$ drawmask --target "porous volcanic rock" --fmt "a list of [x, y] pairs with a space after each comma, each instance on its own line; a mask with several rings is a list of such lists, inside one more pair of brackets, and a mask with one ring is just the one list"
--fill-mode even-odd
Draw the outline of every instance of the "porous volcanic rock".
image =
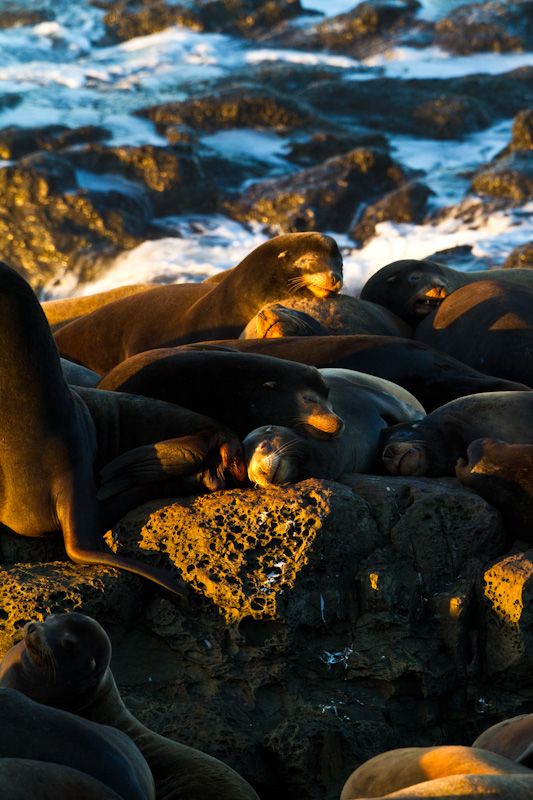
[[472, 181], [471, 187], [473, 191], [481, 195], [509, 198], [510, 200], [521, 201], [529, 199], [533, 196], [533, 151], [527, 150], [515, 150], [512, 154], [493, 163], [486, 169], [481, 169], [475, 176]]
[[470, 743], [484, 725], [488, 705], [480, 705], [488, 680], [497, 675], [504, 699], [497, 708], [500, 714], [530, 700], [530, 687], [517, 689], [516, 677], [524, 675], [532, 643], [527, 629], [509, 664], [498, 653], [503, 636], [505, 652], [514, 646], [505, 626], [492, 623], [504, 603], [511, 603], [515, 630], [521, 626], [516, 590], [505, 577], [512, 559], [528, 587], [533, 570], [526, 554], [503, 555], [504, 532], [500, 515], [475, 493], [462, 487], [456, 479], [415, 479], [352, 475], [338, 483], [310, 480], [294, 486], [226, 491], [173, 501], [149, 503], [129, 513], [105, 538], [114, 549], [180, 572], [194, 592], [185, 603], [132, 574], [101, 567], [79, 567], [65, 560], [60, 540], [38, 542], [6, 535], [2, 553], [0, 644], [2, 653], [19, 638], [25, 621], [63, 610], [75, 610], [95, 616], [110, 633], [114, 649], [113, 668], [126, 703], [139, 718], [155, 730], [218, 756], [239, 770], [256, 788], [263, 800], [278, 796], [293, 800], [334, 800], [351, 770], [372, 755], [393, 747], [442, 743]]
[[533, 242], [528, 242], [513, 249], [503, 264], [503, 268], [533, 268]]
[[533, 45], [533, 2], [529, 0], [518, 0], [518, 2], [495, 2], [466, 4], [454, 9], [450, 14], [437, 22], [435, 26], [435, 40], [437, 45], [458, 55], [466, 55], [478, 52], [501, 52], [530, 50]]
[[426, 214], [428, 197], [433, 193], [424, 183], [413, 181], [387, 194], [376, 202], [368, 205], [364, 208], [361, 215], [349, 231], [350, 237], [362, 245], [369, 241], [375, 234], [377, 224], [386, 221], [392, 221], [398, 223], [422, 223]]

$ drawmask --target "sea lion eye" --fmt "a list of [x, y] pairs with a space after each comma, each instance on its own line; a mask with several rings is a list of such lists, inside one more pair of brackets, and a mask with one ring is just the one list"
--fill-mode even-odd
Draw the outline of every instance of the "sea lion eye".
[[422, 278], [422, 274], [420, 271], [416, 271], [411, 273], [408, 279], [409, 283], [414, 283], [418, 281]]
[[272, 389], [276, 388], [277, 384], [275, 381], [268, 381], [263, 384], [263, 388]]
[[64, 650], [69, 653], [74, 653], [76, 649], [76, 642], [75, 638], [67, 634], [63, 639], [62, 644]]

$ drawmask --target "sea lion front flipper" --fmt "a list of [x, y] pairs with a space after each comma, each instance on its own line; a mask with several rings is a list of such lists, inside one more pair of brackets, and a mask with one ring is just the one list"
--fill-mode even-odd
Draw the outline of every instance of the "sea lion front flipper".
[[99, 473], [101, 484], [97, 494], [98, 500], [104, 501], [133, 487], [165, 480], [171, 477], [184, 477], [196, 475], [199, 484], [213, 490], [226, 488], [225, 471], [229, 472], [236, 481], [245, 480], [245, 468], [240, 443], [235, 437], [227, 435], [219, 431], [206, 430], [198, 433], [137, 447], [118, 456], [102, 468]]

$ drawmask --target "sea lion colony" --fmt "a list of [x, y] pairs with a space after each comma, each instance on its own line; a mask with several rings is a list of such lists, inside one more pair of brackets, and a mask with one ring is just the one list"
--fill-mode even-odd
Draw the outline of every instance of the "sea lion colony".
[[[143, 563], [119, 557], [103, 543], [101, 530], [146, 499], [232, 488], [250, 482], [263, 486], [314, 477], [336, 478], [348, 470], [409, 475], [454, 475], [495, 504], [523, 537], [533, 541], [529, 519], [533, 501], [533, 483], [517, 465], [529, 464], [533, 448], [529, 300], [533, 277], [527, 270], [501, 270], [464, 274], [430, 261], [394, 262], [370, 277], [356, 303], [341, 294], [342, 262], [335, 240], [318, 233], [275, 236], [214, 283], [130, 287], [97, 296], [88, 304], [69, 300], [39, 304], [26, 282], [5, 264], [0, 265], [2, 347], [2, 446], [0, 466], [4, 478], [0, 521], [5, 531], [37, 537], [61, 530], [68, 555], [78, 563], [111, 565], [138, 573], [182, 598], [187, 590], [177, 577]], [[22, 758], [35, 776], [21, 791], [33, 794], [48, 770], [55, 797], [78, 797], [201, 798], [213, 795], [213, 781], [221, 798], [257, 797], [253, 789], [223, 764], [144, 729], [125, 710], [110, 674], [107, 638], [96, 622], [71, 614], [26, 626], [24, 640], [6, 656], [0, 670], [2, 720], [17, 720], [30, 713], [28, 703], [58, 705], [67, 718], [50, 721], [41, 707], [36, 710], [60, 738], [47, 741], [48, 749], [16, 747], [26, 736], [22, 725], [0, 759], [0, 786], [9, 786]], [[501, 736], [464, 748], [385, 753], [378, 767], [362, 765], [347, 781], [341, 800], [359, 797], [448, 797], [456, 794], [514, 798], [533, 797], [533, 768]], [[73, 713], [126, 731], [141, 750], [127, 755], [118, 780], [77, 761], [77, 733], [67, 734]], [[89, 674], [66, 680], [62, 666], [63, 651], [75, 651], [81, 640], [91, 653]], [[90, 711], [92, 693], [103, 684], [110, 699], [102, 713]], [[533, 738], [529, 727], [522, 725], [519, 751], [526, 752]], [[510, 370], [501, 340], [522, 355]], [[458, 358], [457, 340], [470, 343], [467, 364]], [[59, 763], [50, 758], [50, 748], [67, 752], [69, 757]], [[478, 313], [481, 304], [492, 303], [490, 315]], [[143, 755], [156, 784], [147, 780]]]

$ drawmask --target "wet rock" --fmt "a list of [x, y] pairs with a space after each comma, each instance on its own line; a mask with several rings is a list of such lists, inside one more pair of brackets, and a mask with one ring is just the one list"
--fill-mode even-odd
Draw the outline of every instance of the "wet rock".
[[533, 109], [527, 108], [520, 111], [515, 117], [513, 121], [512, 132], [512, 138], [510, 142], [492, 161], [496, 161], [509, 156], [515, 151], [533, 149]]
[[254, 36], [283, 22], [294, 18], [304, 13], [299, 0], [217, 0], [197, 0], [193, 3], [185, 1], [181, 3], [168, 0], [149, 0], [145, 3], [134, 0], [119, 0], [119, 2], [100, 2], [100, 6], [108, 9], [104, 19], [109, 44], [151, 34], [162, 30], [173, 25], [181, 25], [197, 31], [230, 33], [245, 36]]
[[105, 139], [111, 135], [109, 131], [97, 126], [87, 126], [73, 130], [63, 125], [48, 125], [38, 128], [15, 126], [15, 125], [0, 129], [0, 159], [15, 160], [34, 152], [42, 150], [59, 150], [83, 143]]
[[479, 195], [508, 198], [512, 200], [525, 200], [533, 197], [533, 151], [516, 150], [510, 155], [500, 159], [487, 169], [481, 169], [472, 180], [471, 189]]
[[388, 140], [384, 135], [376, 132], [364, 130], [358, 131], [351, 130], [344, 132], [315, 132], [311, 137], [304, 140], [296, 140], [291, 143], [286, 156], [287, 160], [302, 166], [310, 166], [318, 164], [331, 157], [345, 153], [358, 147], [379, 148], [389, 152]]
[[[25, 621], [67, 609], [94, 615], [107, 628], [113, 643], [113, 668], [127, 705], [144, 722], [156, 730], [226, 760], [246, 777], [264, 798], [279, 796], [301, 800], [334, 800], [348, 774], [364, 760], [381, 751], [399, 746], [472, 741], [480, 726], [476, 702], [482, 691], [480, 672], [484, 651], [484, 607], [492, 615], [491, 600], [486, 606], [480, 577], [501, 565], [504, 534], [500, 515], [476, 494], [464, 488], [454, 479], [415, 479], [352, 475], [337, 483], [313, 480], [268, 490], [237, 490], [166, 502], [152, 502], [131, 512], [105, 537], [113, 549], [180, 572], [194, 592], [185, 606], [135, 575], [100, 567], [80, 567], [64, 560], [60, 541], [43, 542], [13, 536], [2, 556], [0, 652], [19, 638]], [[529, 639], [521, 657], [524, 665], [530, 646]]]
[[38, 3], [32, 4], [34, 8], [23, 8], [19, 2], [11, 2], [11, 0], [6, 0], [0, 9], [0, 29], [8, 29], [12, 27], [24, 25], [35, 25], [39, 23], [53, 19], [53, 15], [47, 5], [44, 1], [39, 9]]
[[494, 2], [465, 5], [455, 9], [447, 16], [436, 23], [435, 30], [435, 40], [437, 45], [458, 55], [466, 55], [478, 52], [502, 52], [530, 50], [533, 45], [533, 2], [529, 0], [522, 0], [522, 2]]
[[253, 184], [245, 192], [224, 202], [223, 206], [227, 214], [240, 221], [258, 221], [275, 231], [288, 232], [312, 230], [323, 230], [344, 231], [352, 220], [360, 204], [398, 187], [405, 182], [406, 176], [401, 167], [387, 154], [377, 149], [356, 148], [348, 153], [329, 159], [319, 166], [300, 171], [296, 174]]
[[425, 257], [424, 260], [430, 260], [461, 270], [469, 271], [474, 270], [488, 269], [492, 267], [501, 266], [501, 264], [494, 259], [487, 257], [474, 256], [472, 245], [460, 245], [455, 247], [449, 248], [435, 252]]
[[533, 268], [533, 242], [528, 242], [513, 249], [513, 250], [504, 262], [503, 267], [506, 268]]
[[195, 130], [207, 134], [237, 128], [264, 128], [282, 132], [300, 128], [309, 125], [314, 119], [313, 112], [298, 102], [281, 94], [253, 85], [241, 85], [227, 87], [218, 92], [196, 97], [180, 102], [170, 102], [138, 110], [134, 114], [153, 121], [159, 133], [164, 135], [167, 126], [186, 125]]
[[499, 75], [479, 74], [444, 80], [422, 79], [397, 80], [384, 78], [367, 81], [348, 81], [342, 82], [325, 80], [304, 89], [296, 95], [296, 99], [306, 103], [331, 120], [345, 121], [350, 118], [357, 124], [394, 133], [406, 133], [422, 137], [457, 138], [465, 134], [484, 129], [499, 119], [511, 117], [527, 106], [533, 106], [533, 68], [525, 67]]
[[23, 275], [37, 292], [50, 279], [71, 269], [87, 279], [92, 279], [113, 256], [142, 242], [150, 235], [151, 209], [134, 197], [114, 191], [104, 192], [89, 191], [78, 188], [75, 171], [67, 159], [56, 153], [41, 151], [21, 159], [15, 164], [0, 169], [0, 245], [3, 258]]
[[419, 182], [410, 182], [379, 199], [376, 203], [366, 206], [356, 223], [349, 230], [350, 237], [362, 245], [369, 241], [376, 234], [376, 225], [385, 221], [392, 221], [398, 223], [422, 223], [426, 214], [428, 197], [433, 193], [426, 185]]
[[421, 5], [417, 0], [370, 0], [360, 3], [348, 12], [324, 20], [314, 25], [300, 28], [290, 28], [278, 36], [266, 37], [266, 41], [273, 41], [276, 45], [314, 51], [323, 50], [348, 55], [354, 58], [363, 58], [391, 46], [412, 24]]

